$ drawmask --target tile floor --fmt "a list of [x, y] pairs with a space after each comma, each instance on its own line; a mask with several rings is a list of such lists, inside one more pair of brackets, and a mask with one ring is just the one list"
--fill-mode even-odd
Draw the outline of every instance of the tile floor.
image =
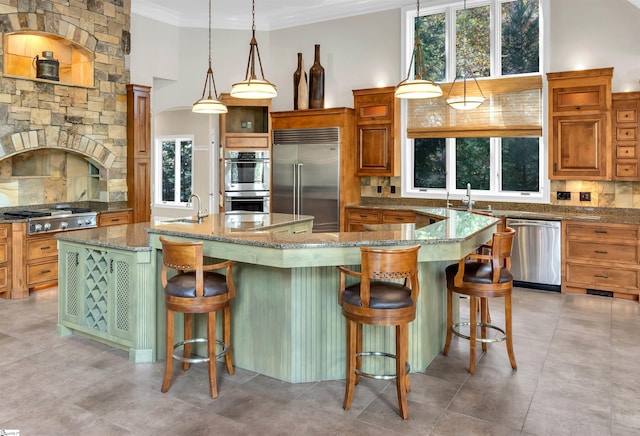
[[[159, 393], [164, 363], [130, 364], [125, 352], [74, 336], [63, 338], [56, 337], [56, 288], [33, 293], [28, 300], [0, 300], [0, 429], [19, 429], [21, 436], [46, 435], [396, 435], [640, 435], [640, 303], [586, 295], [564, 294], [518, 289], [514, 291], [514, 345], [519, 370], [511, 371], [503, 342], [490, 346], [486, 354], [480, 355], [475, 376], [467, 374], [468, 342], [455, 337], [449, 357], [439, 356], [425, 371], [411, 374], [410, 418], [404, 422], [398, 417], [394, 383], [364, 379], [357, 389], [351, 411], [342, 410], [343, 380], [293, 385], [239, 369], [232, 378], [220, 370], [220, 398], [210, 399], [203, 365], [184, 373], [177, 369], [169, 393]], [[501, 306], [492, 302], [492, 317], [499, 324]]]

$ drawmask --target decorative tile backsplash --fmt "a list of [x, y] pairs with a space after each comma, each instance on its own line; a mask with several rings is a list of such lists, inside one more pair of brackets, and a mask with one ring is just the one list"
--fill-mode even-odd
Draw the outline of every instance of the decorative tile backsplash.
[[[630, 208], [640, 208], [640, 182], [616, 182], [594, 181], [562, 181], [552, 180], [551, 185], [551, 205], [579, 207]], [[395, 198], [401, 199], [401, 177], [380, 177], [361, 177], [361, 197], [378, 198], [388, 199]], [[571, 200], [557, 200], [557, 191], [570, 192]], [[589, 193], [591, 201], [580, 201], [580, 192]], [[395, 187], [395, 193], [392, 193], [392, 187]]]

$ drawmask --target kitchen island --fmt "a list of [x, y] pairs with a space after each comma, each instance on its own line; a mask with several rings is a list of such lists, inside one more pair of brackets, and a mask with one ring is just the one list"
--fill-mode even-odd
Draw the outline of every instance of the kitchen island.
[[[147, 288], [131, 290], [145, 295], [143, 306], [155, 305], [155, 313], [145, 313], [145, 326], [154, 331], [155, 345], [149, 356], [151, 360], [163, 356], [164, 320], [163, 293], [159, 278], [162, 255], [159, 237], [163, 236], [175, 240], [200, 240], [204, 242], [204, 254], [210, 258], [235, 260], [234, 277], [238, 293], [232, 304], [232, 343], [235, 366], [290, 382], [301, 382], [343, 378], [345, 369], [345, 325], [337, 299], [338, 277], [337, 264], [357, 268], [360, 262], [360, 246], [399, 247], [420, 244], [419, 271], [421, 288], [417, 318], [410, 326], [409, 361], [413, 370], [421, 371], [438, 355], [443, 345], [445, 325], [445, 289], [444, 268], [489, 240], [497, 222], [494, 218], [445, 209], [418, 209], [417, 212], [438, 221], [433, 224], [418, 228], [413, 225], [403, 225], [397, 230], [339, 233], [296, 233], [252, 224], [250, 216], [233, 228], [221, 225], [223, 215], [213, 215], [199, 222], [191, 220], [151, 222], [146, 228], [150, 253]], [[394, 350], [393, 330], [371, 326], [365, 334], [365, 349]], [[74, 232], [72, 242], [67, 235], [59, 237], [61, 251], [68, 244], [75, 244], [76, 249], [83, 245], [81, 232]], [[293, 227], [299, 217], [288, 216]], [[96, 244], [96, 240], [88, 238], [83, 244]], [[269, 214], [270, 220], [278, 214]], [[61, 277], [64, 265], [61, 259]]]

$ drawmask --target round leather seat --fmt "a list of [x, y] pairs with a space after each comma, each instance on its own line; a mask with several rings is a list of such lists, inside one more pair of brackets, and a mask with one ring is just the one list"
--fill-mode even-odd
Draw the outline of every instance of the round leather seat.
[[[370, 299], [369, 308], [374, 309], [394, 309], [410, 307], [414, 304], [411, 298], [411, 289], [400, 284], [376, 281], [370, 281]], [[362, 306], [360, 295], [360, 282], [359, 283], [346, 287], [343, 294], [343, 303], [355, 306]]]
[[[169, 279], [165, 288], [165, 293], [172, 296], [186, 298], [196, 298], [196, 277], [195, 272], [188, 272], [186, 273], [177, 275]], [[225, 276], [218, 273], [206, 272], [203, 274], [204, 284], [204, 297], [209, 297], [221, 295], [229, 292]]]
[[[466, 262], [464, 270], [463, 282], [482, 284], [490, 284], [494, 283], [492, 279], [493, 270], [490, 263], [486, 262]], [[458, 272], [459, 268], [459, 263], [448, 265], [446, 269], [447, 284], [452, 284], [454, 278]], [[513, 277], [509, 270], [503, 267], [500, 271], [500, 275], [497, 283], [507, 283], [512, 281]]]

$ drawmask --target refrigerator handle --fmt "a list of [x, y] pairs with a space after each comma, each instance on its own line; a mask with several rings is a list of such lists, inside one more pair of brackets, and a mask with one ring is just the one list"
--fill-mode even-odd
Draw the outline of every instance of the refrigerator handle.
[[302, 178], [303, 164], [299, 163], [295, 165], [297, 165], [296, 178], [297, 176], [296, 185], [296, 198], [297, 202], [295, 214], [299, 215], [301, 214], [302, 202]]
[[292, 206], [291, 210], [294, 215], [296, 214], [297, 196], [297, 165], [298, 164], [294, 163], [292, 164], [293, 170], [292, 191]]

